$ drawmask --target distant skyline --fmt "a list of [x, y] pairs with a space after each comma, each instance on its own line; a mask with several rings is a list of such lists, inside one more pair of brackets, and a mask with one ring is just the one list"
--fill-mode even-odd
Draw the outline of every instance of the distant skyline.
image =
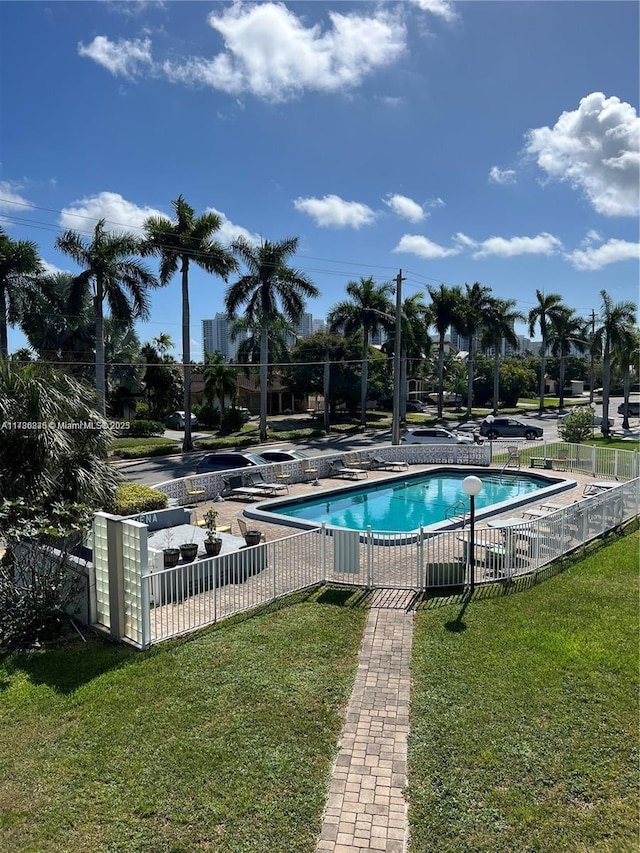
[[[241, 234], [251, 240], [300, 236], [300, 250], [294, 261], [323, 292], [306, 309], [320, 319], [343, 297], [347, 281], [370, 275], [382, 283], [403, 269], [405, 296], [431, 285], [481, 282], [526, 313], [534, 305], [536, 288], [558, 293], [585, 318], [599, 308], [602, 288], [615, 300], [638, 300], [639, 262], [638, 226], [640, 144], [638, 2], [447, 2], [443, 0], [408, 0], [404, 3], [326, 2], [45, 2], [0, 3], [0, 78], [3, 82], [3, 122], [0, 134], [0, 223], [12, 238], [35, 240], [50, 269], [76, 270], [54, 247], [55, 236], [68, 227], [87, 233], [102, 216], [115, 229], [139, 229], [147, 215], [172, 215], [171, 200], [182, 194], [197, 213], [215, 209], [224, 221], [218, 237], [224, 244]], [[201, 321], [224, 311], [225, 283], [191, 267], [192, 358], [202, 359]], [[137, 327], [142, 341], [169, 332], [180, 358], [180, 277], [152, 295], [152, 321]], [[23, 335], [9, 329], [10, 351], [25, 344]]]

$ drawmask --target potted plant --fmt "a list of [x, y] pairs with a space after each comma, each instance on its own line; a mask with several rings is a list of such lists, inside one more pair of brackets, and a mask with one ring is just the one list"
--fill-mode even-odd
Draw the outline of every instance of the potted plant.
[[172, 546], [173, 535], [170, 529], [168, 529], [165, 535], [165, 546], [163, 550], [164, 560], [164, 568], [171, 568], [176, 566], [180, 558], [180, 549]]
[[262, 538], [262, 532], [258, 530], [248, 529], [244, 534], [244, 538], [247, 546], [254, 546], [259, 544]]
[[182, 559], [190, 562], [196, 559], [198, 549], [198, 544], [193, 541], [195, 532], [195, 528], [192, 528], [191, 536], [189, 541], [185, 542], [180, 545], [180, 554]]
[[220, 552], [222, 545], [222, 540], [217, 534], [217, 523], [218, 511], [211, 509], [207, 511], [204, 517], [206, 527], [207, 535], [204, 542], [206, 552], [208, 556], [217, 556]]

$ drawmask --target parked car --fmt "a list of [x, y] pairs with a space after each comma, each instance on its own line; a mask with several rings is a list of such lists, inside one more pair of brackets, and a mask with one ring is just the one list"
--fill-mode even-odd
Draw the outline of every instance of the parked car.
[[457, 435], [447, 429], [440, 427], [425, 427], [419, 428], [407, 429], [401, 437], [401, 441], [408, 443], [433, 444], [470, 444], [474, 443], [474, 439], [472, 435]]
[[268, 450], [260, 451], [260, 456], [267, 461], [272, 463], [300, 460], [309, 458], [309, 454], [298, 450], [272, 449]]
[[[167, 428], [176, 429], [184, 429], [185, 427], [186, 420], [184, 411], [176, 411], [166, 416], [164, 423]], [[195, 414], [191, 413], [190, 419], [192, 428], [198, 427], [198, 420]]]
[[196, 474], [240, 468], [244, 468], [268, 464], [267, 460], [257, 454], [242, 452], [227, 452], [222, 451], [208, 454], [201, 459], [196, 465]]
[[[640, 417], [640, 401], [629, 401], [627, 405], [628, 407], [627, 411], [629, 417]], [[624, 402], [619, 405], [617, 410], [619, 414], [624, 415], [625, 411], [625, 404]]]
[[427, 405], [421, 401], [417, 400], [408, 401], [406, 405], [406, 411], [416, 413], [427, 413], [428, 409]]
[[510, 418], [495, 418], [491, 421], [484, 420], [480, 427], [480, 435], [492, 440], [499, 438], [514, 438], [518, 437], [532, 440], [543, 437], [543, 428], [538, 426], [524, 423], [516, 419]]

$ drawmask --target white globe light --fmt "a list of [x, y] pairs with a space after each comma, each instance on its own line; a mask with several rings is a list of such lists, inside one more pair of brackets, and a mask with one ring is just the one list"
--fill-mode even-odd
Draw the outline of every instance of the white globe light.
[[491, 414], [485, 418], [485, 421], [490, 424], [494, 422], [495, 419], [493, 415]]
[[482, 481], [476, 476], [471, 475], [464, 479], [462, 485], [463, 489], [467, 495], [472, 496], [479, 494], [482, 489]]

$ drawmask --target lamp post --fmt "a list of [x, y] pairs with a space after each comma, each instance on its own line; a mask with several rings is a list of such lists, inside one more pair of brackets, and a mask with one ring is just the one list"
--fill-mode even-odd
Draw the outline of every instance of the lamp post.
[[[491, 426], [495, 419], [492, 413], [485, 418], [485, 422], [489, 425], [489, 431]], [[489, 443], [490, 447], [490, 465], [493, 460], [493, 438], [491, 438]]]
[[479, 494], [482, 489], [482, 481], [476, 476], [471, 475], [464, 479], [462, 485], [464, 492], [469, 496], [470, 502], [470, 538], [467, 550], [468, 559], [470, 570], [470, 591], [472, 595], [475, 588], [475, 496]]

